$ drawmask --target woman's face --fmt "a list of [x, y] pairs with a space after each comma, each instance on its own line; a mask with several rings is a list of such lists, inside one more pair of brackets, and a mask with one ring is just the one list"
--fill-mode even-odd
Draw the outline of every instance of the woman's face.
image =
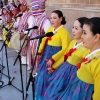
[[7, 14], [7, 13], [6, 9], [3, 9], [3, 14]]
[[50, 20], [53, 27], [57, 28], [58, 27], [61, 25], [62, 17], [60, 19], [59, 17], [56, 13], [52, 13], [51, 16]]
[[81, 39], [81, 36], [83, 31], [81, 27], [81, 25], [77, 19], [74, 23], [72, 30], [72, 34], [74, 39]]
[[21, 5], [20, 8], [21, 11], [24, 12], [26, 11], [27, 7], [23, 5]]
[[14, 16], [17, 14], [17, 10], [16, 9], [11, 11]]
[[15, 14], [15, 10], [13, 10], [11, 11], [14, 16]]
[[86, 48], [92, 49], [95, 44], [95, 34], [94, 36], [91, 30], [90, 31], [90, 26], [86, 24], [84, 24], [83, 27], [83, 32], [82, 36], [83, 44]]

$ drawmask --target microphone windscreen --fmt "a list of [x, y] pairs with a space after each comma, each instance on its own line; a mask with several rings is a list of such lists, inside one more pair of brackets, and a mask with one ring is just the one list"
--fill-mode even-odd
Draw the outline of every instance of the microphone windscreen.
[[53, 36], [53, 32], [50, 32], [46, 33], [46, 36], [48, 37]]
[[19, 14], [18, 17], [20, 17], [24, 14]]
[[33, 29], [38, 29], [38, 26], [34, 26]]
[[24, 14], [20, 14], [14, 17], [16, 19], [18, 17], [20, 17]]

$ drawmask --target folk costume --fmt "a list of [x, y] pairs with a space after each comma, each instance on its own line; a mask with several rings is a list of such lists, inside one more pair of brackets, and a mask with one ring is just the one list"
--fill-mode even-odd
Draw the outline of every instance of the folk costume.
[[54, 27], [49, 28], [47, 32], [52, 32], [55, 34], [51, 37], [47, 38], [47, 37], [42, 39], [42, 44], [41, 42], [40, 47], [38, 53], [38, 54], [42, 54], [42, 56], [41, 61], [40, 59], [37, 69], [38, 67], [37, 71], [38, 75], [37, 75], [35, 83], [36, 83], [35, 86], [35, 90], [36, 90], [35, 92], [36, 100], [43, 100], [44, 93], [48, 86], [50, 82], [49, 83], [49, 78], [53, 76], [50, 74], [48, 74], [47, 67], [46, 63], [47, 63], [49, 59], [54, 63], [63, 55], [64, 55], [65, 52], [68, 47], [68, 46], [70, 42], [70, 37], [69, 32], [65, 29], [63, 25], [62, 25], [54, 31]]

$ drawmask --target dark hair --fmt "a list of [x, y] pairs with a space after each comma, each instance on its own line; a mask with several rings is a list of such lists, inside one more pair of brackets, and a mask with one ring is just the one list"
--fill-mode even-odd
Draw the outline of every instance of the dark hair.
[[84, 23], [89, 19], [86, 17], [81, 17], [75, 20], [78, 20], [81, 25], [80, 27], [83, 28]]
[[2, 12], [1, 12], [3, 15], [3, 10], [6, 10], [8, 14], [10, 12], [7, 11], [8, 7], [7, 9], [3, 8], [2, 7]]
[[100, 17], [94, 17], [89, 19], [83, 24], [86, 24], [90, 26], [90, 30], [91, 30], [93, 35], [97, 34], [98, 32], [100, 35]]
[[60, 19], [62, 16], [62, 20], [61, 23], [63, 25], [67, 24], [66, 23], [65, 17], [64, 17], [62, 12], [59, 10], [55, 10], [51, 13], [56, 13]]

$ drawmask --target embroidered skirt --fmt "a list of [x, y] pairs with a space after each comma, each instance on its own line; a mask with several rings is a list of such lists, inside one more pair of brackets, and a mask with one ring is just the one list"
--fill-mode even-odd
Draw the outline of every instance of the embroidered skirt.
[[60, 94], [58, 94], [53, 97], [49, 99], [46, 100], [93, 100], [92, 97], [94, 86], [93, 84], [89, 84], [82, 81], [77, 77], [76, 77], [73, 82], [73, 84], [68, 85], [67, 88], [63, 89], [65, 90], [61, 92], [58, 93]]
[[[58, 69], [57, 69], [52, 73], [52, 77], [49, 78], [50, 83], [45, 92], [44, 96], [44, 100], [52, 100], [52, 98], [61, 92], [63, 92], [68, 85], [68, 84], [72, 84], [74, 79], [76, 76], [77, 67], [67, 62], [64, 62], [64, 63], [60, 65]], [[56, 100], [58, 100], [57, 98]]]
[[51, 46], [47, 45], [44, 52], [40, 62], [39, 61], [38, 68], [37, 74], [38, 72], [38, 74], [35, 81], [35, 94], [36, 100], [43, 100], [44, 93], [48, 86], [50, 82], [49, 83], [49, 78], [52, 77], [52, 74], [48, 74], [47, 68], [46, 64], [49, 59], [55, 54], [61, 50], [61, 46], [57, 47], [55, 46]]

